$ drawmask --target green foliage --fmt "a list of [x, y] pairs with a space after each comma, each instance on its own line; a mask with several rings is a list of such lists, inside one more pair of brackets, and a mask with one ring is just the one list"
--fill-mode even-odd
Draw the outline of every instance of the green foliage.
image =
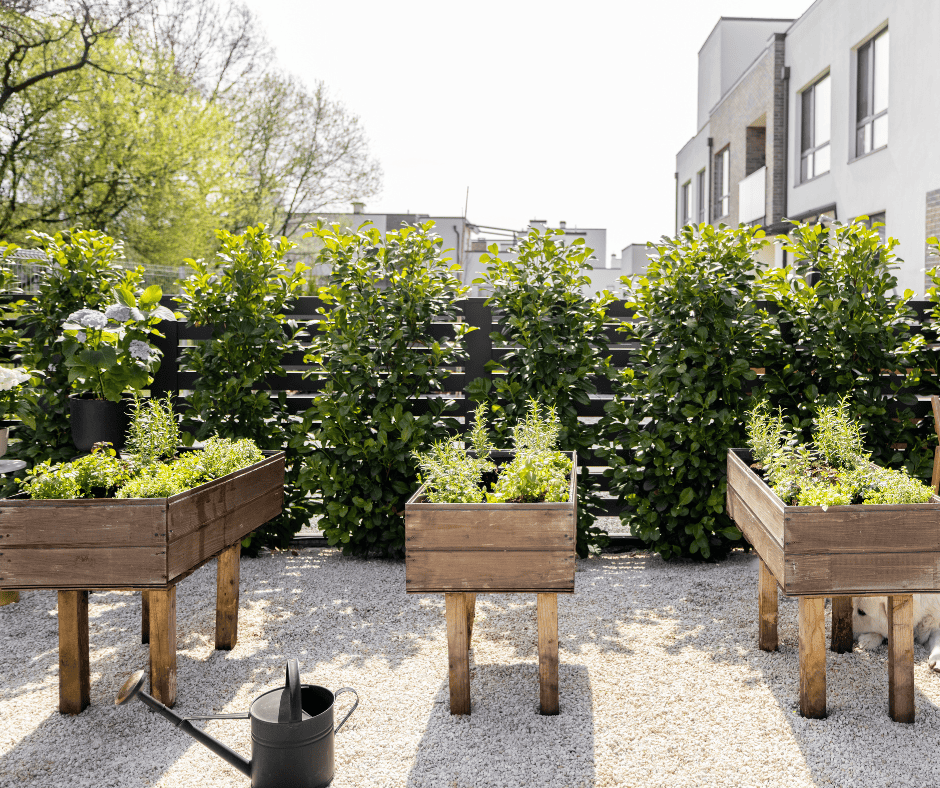
[[[572, 465], [571, 459], [556, 448], [560, 426], [554, 408], [543, 408], [537, 400], [531, 399], [525, 419], [512, 428], [514, 455], [510, 461], [498, 466], [490, 458], [490, 446], [485, 424], [486, 405], [482, 403], [476, 408], [472, 438], [473, 452], [468, 454], [457, 437], [435, 443], [429, 452], [413, 452], [421, 470], [418, 482], [425, 484], [425, 496], [430, 503], [482, 503], [525, 502], [560, 502], [570, 500], [569, 483]], [[497, 475], [491, 491], [484, 488], [484, 474], [496, 470]]]
[[91, 392], [96, 398], [119, 402], [125, 392], [138, 393], [152, 382], [154, 373], [159, 364], [161, 352], [149, 344], [150, 334], [162, 336], [156, 327], [161, 320], [176, 320], [174, 313], [160, 304], [162, 289], [157, 285], [151, 285], [138, 297], [131, 286], [125, 283], [114, 287], [119, 303], [109, 305], [103, 312], [86, 307], [71, 313], [63, 324], [62, 348], [69, 381], [79, 392]]
[[32, 499], [70, 499], [83, 497], [88, 498], [94, 497], [103, 490], [112, 490], [131, 478], [138, 468], [135, 464], [118, 458], [109, 444], [99, 444], [91, 453], [68, 463], [57, 464], [44, 461], [28, 471], [21, 485]]
[[764, 349], [774, 336], [773, 325], [758, 303], [756, 254], [766, 243], [760, 229], [702, 225], [684, 227], [674, 239], [664, 238], [649, 266], [647, 275], [632, 283], [625, 277], [627, 308], [635, 310], [635, 323], [624, 323], [624, 340], [638, 343], [631, 367], [621, 372], [615, 386], [615, 400], [607, 406], [603, 427], [610, 442], [607, 451], [611, 491], [625, 504], [621, 518], [644, 543], [667, 559], [682, 556], [703, 559], [719, 559], [740, 542], [741, 534], [725, 511], [727, 450], [744, 444], [743, 424], [754, 367], [765, 366]]
[[285, 547], [293, 535], [309, 520], [310, 507], [300, 480], [306, 441], [297, 432], [300, 420], [288, 415], [285, 399], [273, 400], [264, 386], [266, 377], [286, 375], [281, 361], [286, 353], [300, 350], [297, 324], [283, 317], [301, 291], [306, 266], [300, 263], [289, 267], [284, 256], [295, 246], [285, 238], [274, 240], [261, 225], [247, 228], [241, 236], [218, 230], [220, 248], [214, 261], [186, 260], [193, 272], [182, 284], [182, 294], [179, 299], [191, 325], [214, 325], [213, 339], [183, 350], [183, 364], [198, 375], [185, 415], [190, 439], [202, 439], [213, 433], [228, 438], [252, 438], [261, 448], [286, 450], [285, 500], [283, 513], [244, 540], [245, 552], [252, 554], [265, 545]]
[[33, 465], [42, 460], [63, 460], [74, 454], [69, 425], [68, 396], [71, 391], [68, 368], [63, 362], [64, 354], [61, 327], [70, 314], [84, 307], [98, 309], [115, 302], [115, 287], [134, 288], [138, 274], [124, 270], [118, 263], [122, 250], [121, 244], [103, 233], [74, 229], [52, 235], [30, 233], [29, 245], [44, 252], [50, 261], [39, 269], [38, 293], [18, 303], [17, 329], [20, 335], [19, 361], [23, 366], [40, 372], [43, 376], [40, 384], [23, 392], [16, 405], [17, 414], [23, 423], [17, 427], [18, 442], [10, 447], [9, 455]]
[[135, 394], [126, 440], [126, 451], [133, 455], [141, 465], [150, 465], [160, 460], [173, 457], [181, 441], [178, 421], [171, 396], [167, 395], [165, 399], [143, 399]]
[[295, 440], [306, 440], [310, 452], [301, 478], [307, 489], [320, 494], [314, 508], [329, 544], [340, 546], [345, 554], [403, 555], [405, 502], [413, 490], [417, 462], [412, 453], [446, 437], [448, 427], [456, 431], [456, 420], [443, 418], [451, 404], [436, 396], [421, 399], [422, 411], [413, 410], [412, 401], [440, 390], [449, 367], [461, 364], [462, 338], [470, 328], [458, 323], [453, 340], [429, 340], [433, 320], [457, 320], [456, 302], [466, 291], [457, 278], [458, 268], [443, 257], [441, 239], [432, 232], [433, 222], [388, 232], [384, 237], [376, 228], [363, 225], [356, 231], [319, 224], [312, 231], [324, 244], [318, 261], [331, 269], [330, 285], [319, 291], [326, 304], [306, 362], [315, 362], [323, 385], [295, 434]]
[[[783, 247], [792, 261], [790, 268], [770, 270], [764, 282], [767, 299], [775, 305], [781, 335], [769, 350], [774, 360], [768, 365], [764, 390], [772, 403], [791, 414], [797, 431], [808, 440], [815, 402], [833, 406], [850, 394], [852, 407], [874, 461], [883, 466], [906, 466], [916, 476], [929, 477], [932, 453], [926, 424], [919, 426], [911, 408], [917, 401], [910, 389], [920, 378], [923, 360], [913, 357], [908, 321], [913, 320], [912, 291], [897, 293], [895, 238], [882, 242], [877, 230], [866, 227], [863, 216], [850, 225], [796, 225]], [[907, 443], [906, 455], [895, 447]], [[900, 408], [890, 401], [893, 397], [901, 404]]]
[[604, 328], [607, 307], [615, 298], [606, 291], [591, 298], [582, 294], [582, 287], [589, 286], [592, 249], [586, 247], [582, 238], [566, 245], [563, 230], [548, 229], [543, 234], [534, 228], [519, 244], [512, 258], [501, 259], [495, 244], [479, 259], [488, 266], [485, 275], [476, 281], [492, 292], [487, 303], [504, 313], [504, 330], [493, 334], [494, 345], [508, 351], [488, 366], [497, 376], [472, 382], [467, 390], [472, 399], [491, 403], [497, 447], [506, 447], [511, 427], [522, 418], [530, 397], [554, 404], [560, 421], [559, 447], [565, 451], [576, 451], [585, 461], [580, 469], [577, 538], [577, 551], [582, 558], [607, 543], [606, 534], [593, 524], [605, 512], [597, 483], [591, 479], [587, 462], [599, 441], [599, 425], [580, 422], [577, 413], [578, 405], [588, 405], [597, 391], [595, 379], [609, 375], [608, 343]]
[[784, 426], [783, 414], [772, 415], [765, 399], [759, 401], [747, 416], [748, 444], [774, 491], [784, 502], [791, 505], [828, 507], [832, 505], [921, 503], [929, 501], [933, 494], [932, 488], [911, 477], [903, 470], [880, 468], [871, 462], [871, 453], [864, 450], [864, 434], [860, 424], [852, 415], [849, 399], [846, 395], [835, 405], [824, 405], [822, 398], [817, 400], [812, 445], [805, 445], [795, 439], [795, 434]]

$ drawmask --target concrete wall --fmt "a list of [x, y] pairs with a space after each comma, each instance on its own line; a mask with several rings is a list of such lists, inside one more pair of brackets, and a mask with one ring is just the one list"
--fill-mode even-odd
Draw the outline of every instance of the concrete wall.
[[[940, 70], [936, 66], [937, 33], [940, 29], [940, 3], [935, 0], [820, 0], [793, 25], [786, 38], [786, 64], [790, 67], [789, 100], [791, 109], [789, 122], [788, 215], [797, 216], [835, 202], [840, 222], [859, 215], [886, 211], [886, 233], [902, 241], [896, 251], [905, 261], [898, 272], [899, 288], [924, 293], [925, 238], [927, 194], [940, 188], [940, 146], [936, 145], [940, 121]], [[887, 147], [854, 159], [854, 89], [855, 49], [887, 22], [890, 32], [889, 91], [889, 139]], [[797, 103], [800, 91], [828, 68], [831, 75], [831, 172], [804, 184], [799, 183], [799, 144]]]
[[699, 52], [697, 130], [701, 129], [708, 120], [709, 113], [723, 96], [765, 48], [767, 40], [772, 34], [784, 32], [793, 20], [732, 18], [722, 17], [709, 35]]

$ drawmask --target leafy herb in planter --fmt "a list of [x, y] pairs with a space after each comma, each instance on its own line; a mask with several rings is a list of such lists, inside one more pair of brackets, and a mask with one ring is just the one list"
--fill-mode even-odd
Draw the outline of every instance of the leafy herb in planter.
[[143, 399], [135, 395], [130, 425], [127, 433], [126, 446], [127, 452], [133, 454], [142, 465], [149, 465], [162, 459], [168, 459], [174, 456], [181, 440], [179, 425], [173, 405], [172, 397], [168, 395], [162, 400], [155, 398]]
[[[511, 433], [516, 455], [507, 463], [497, 467], [489, 458], [491, 447], [485, 425], [486, 405], [481, 403], [476, 409], [474, 429], [471, 433], [472, 453], [467, 452], [456, 437], [436, 443], [428, 453], [413, 452], [420, 468], [419, 482], [426, 484], [426, 497], [429, 503], [474, 503], [563, 502], [570, 498], [569, 482], [572, 464], [570, 458], [556, 449], [560, 425], [554, 407], [543, 408], [537, 400], [529, 399], [529, 409], [523, 422], [513, 427]], [[496, 476], [491, 489], [486, 489], [484, 475], [495, 470]]]
[[871, 453], [864, 450], [864, 434], [859, 423], [851, 418], [848, 397], [843, 397], [836, 406], [819, 405], [814, 422], [814, 439], [812, 445], [803, 444], [787, 426], [781, 409], [774, 414], [765, 400], [758, 402], [748, 414], [747, 423], [748, 444], [752, 451], [755, 464], [763, 471], [775, 493], [788, 505], [828, 507], [832, 505], [925, 503], [930, 500], [934, 490], [903, 471], [878, 467], [871, 462]]
[[102, 497], [105, 491], [112, 491], [133, 476], [137, 469], [136, 464], [119, 458], [109, 444], [97, 444], [91, 454], [79, 458], [72, 462], [56, 464], [44, 462], [29, 470], [23, 483], [23, 489], [34, 499], [62, 499]]

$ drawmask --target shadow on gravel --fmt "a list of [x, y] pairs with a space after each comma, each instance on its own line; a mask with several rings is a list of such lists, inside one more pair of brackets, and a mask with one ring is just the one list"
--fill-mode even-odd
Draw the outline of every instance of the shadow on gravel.
[[[928, 670], [926, 648], [915, 644], [915, 724], [894, 723], [888, 715], [888, 670], [886, 645], [869, 652], [856, 646], [852, 653], [836, 654], [827, 650], [827, 719], [805, 720], [799, 711], [798, 599], [779, 595], [778, 652], [762, 652], [758, 647], [757, 558], [753, 554], [732, 559], [740, 576], [736, 583], [718, 588], [707, 580], [676, 583], [681, 594], [667, 611], [658, 610], [676, 627], [674, 642], [664, 650], [675, 657], [698, 651], [702, 661], [734, 668], [735, 681], [743, 685], [759, 684], [767, 689], [779, 707], [817, 785], [892, 786], [922, 760], [925, 752], [934, 751], [940, 732], [940, 707], [920, 687], [940, 688], [940, 675]], [[830, 607], [827, 600], [827, 645], [831, 628]], [[909, 784], [934, 784], [915, 779]]]
[[560, 713], [556, 716], [540, 716], [538, 709], [538, 684], [537, 663], [474, 665], [471, 661], [471, 715], [451, 716], [449, 709], [449, 684], [445, 680], [436, 691], [433, 711], [417, 749], [415, 763], [407, 779], [408, 788], [487, 788], [491, 786], [568, 786], [575, 788], [594, 785], [594, 722], [590, 681], [587, 669], [580, 665], [562, 663], [559, 668]]

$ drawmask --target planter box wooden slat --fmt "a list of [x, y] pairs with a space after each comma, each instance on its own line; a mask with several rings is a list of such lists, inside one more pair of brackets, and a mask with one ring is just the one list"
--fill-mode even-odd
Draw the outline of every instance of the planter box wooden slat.
[[430, 552], [410, 553], [407, 571], [406, 590], [411, 593], [433, 591], [478, 593], [492, 592], [573, 593], [575, 562], [573, 557], [566, 552], [522, 551], [500, 552], [489, 551], [462, 551], [458, 557], [448, 560], [446, 553]]
[[117, 502], [100, 499], [84, 499], [74, 502], [88, 505], [63, 505], [63, 500], [5, 500], [0, 505], [0, 551], [10, 547], [34, 547], [63, 545], [63, 533], [73, 533], [69, 545], [77, 547], [110, 547], [117, 544], [125, 546], [166, 546], [166, 530], [165, 504], [151, 501], [145, 504], [136, 501], [130, 507], [124, 502]]
[[108, 578], [107, 587], [131, 587], [164, 586], [167, 581], [167, 548], [145, 547], [69, 547], [24, 548], [4, 549], [0, 554], [0, 587], [20, 589], [91, 589], [102, 588], [102, 578]]
[[0, 588], [9, 589], [97, 589], [162, 587], [199, 566], [280, 513], [283, 499], [284, 453], [267, 451], [262, 461], [169, 498], [155, 499], [0, 500]]

